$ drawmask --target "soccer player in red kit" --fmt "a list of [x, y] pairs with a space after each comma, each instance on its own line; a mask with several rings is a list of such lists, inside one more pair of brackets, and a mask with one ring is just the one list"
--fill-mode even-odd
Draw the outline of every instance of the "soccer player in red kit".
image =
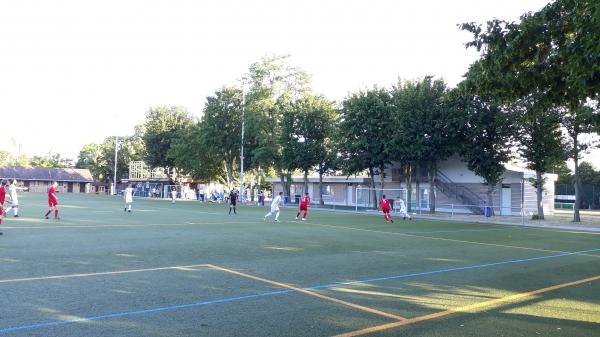
[[53, 182], [49, 190], [48, 191], [48, 203], [49, 207], [48, 211], [45, 215], [45, 218], [48, 219], [51, 212], [54, 210], [54, 218], [56, 219], [60, 219], [58, 216], [59, 209], [58, 206], [58, 201], [56, 195], [56, 188], [59, 184], [57, 182]]
[[[5, 201], [6, 195], [6, 191], [5, 187], [6, 183], [5, 181], [0, 181], [0, 225], [2, 224], [3, 216], [3, 208]], [[0, 232], [0, 236], [1, 235], [4, 233]]]
[[384, 194], [381, 199], [379, 204], [381, 209], [384, 214], [384, 218], [386, 222], [391, 221], [393, 224], [393, 220], [390, 214], [391, 206], [390, 202], [386, 197]]
[[310, 200], [309, 193], [305, 193], [305, 195], [300, 201], [300, 205], [295, 219], [297, 220], [301, 212], [304, 212], [302, 220], [305, 221], [307, 216], [308, 210], [308, 205], [310, 202]]

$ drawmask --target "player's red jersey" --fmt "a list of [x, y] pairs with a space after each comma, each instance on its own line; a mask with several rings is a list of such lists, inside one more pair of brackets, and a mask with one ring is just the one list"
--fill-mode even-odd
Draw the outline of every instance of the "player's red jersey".
[[3, 205], [5, 202], [6, 195], [6, 191], [4, 186], [0, 186], [0, 205]]
[[382, 210], [382, 211], [386, 212], [385, 211], [389, 212], [391, 208], [391, 207], [390, 203], [388, 199], [381, 199], [380, 202], [380, 206]]
[[54, 187], [52, 185], [48, 191], [48, 202], [50, 206], [54, 206], [57, 204], [57, 200], [55, 196], [55, 194], [56, 192]]
[[309, 196], [304, 196], [300, 201], [300, 210], [303, 211], [307, 211], [308, 205], [310, 201], [310, 200]]

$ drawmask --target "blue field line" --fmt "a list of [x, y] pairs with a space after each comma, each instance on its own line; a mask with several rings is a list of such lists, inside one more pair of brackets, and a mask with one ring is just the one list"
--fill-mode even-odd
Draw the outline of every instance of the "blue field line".
[[135, 315], [141, 315], [151, 313], [203, 306], [208, 305], [225, 303], [270, 296], [295, 292], [295, 290], [282, 290], [280, 291], [276, 291], [256, 294], [237, 297], [233, 297], [208, 301], [162, 307], [140, 310], [122, 312], [110, 314], [86, 317], [77, 319], [60, 321], [53, 321], [13, 327], [5, 328], [0, 329], [0, 333], [6, 333], [27, 330], [41, 329], [56, 326], [96, 320], [116, 318]]
[[588, 250], [564, 253], [553, 255], [522, 259], [475, 265], [471, 266], [459, 267], [423, 272], [390, 276], [369, 279], [344, 282], [339, 282], [323, 285], [321, 285], [305, 288], [305, 290], [312, 290], [330, 288], [342, 285], [349, 285], [363, 283], [371, 283], [390, 280], [437, 274], [455, 271], [459, 271], [476, 269], [492, 267], [510, 264], [514, 264], [542, 260], [550, 259], [567, 256], [596, 252], [600, 251], [600, 248]]
[[505, 226], [506, 227], [498, 228], [475, 229], [449, 230], [439, 230], [429, 231], [407, 232], [398, 232], [396, 233], [403, 234], [408, 234], [412, 235], [417, 234], [428, 234], [445, 233], [449, 233], [472, 232], [485, 232], [489, 231], [512, 230], [519, 230], [532, 229], [530, 228], [526, 228], [522, 227], [512, 226], [511, 227]]
[[[286, 289], [285, 290], [275, 291], [235, 297], [177, 305], [131, 311], [127, 311], [104, 315], [92, 316], [71, 320], [54, 321], [4, 328], [0, 328], [0, 334], [28, 330], [42, 329], [57, 326], [89, 321], [115, 318], [152, 313], [217, 304], [240, 301], [257, 298], [293, 293], [298, 291]], [[600, 248], [586, 250], [522, 259], [503, 261], [469, 266], [435, 270], [431, 271], [398, 275], [383, 277], [343, 282], [339, 282], [302, 288], [304, 290], [313, 290], [329, 288], [345, 285], [349, 285], [363, 283], [373, 283], [383, 281], [429, 275], [451, 272], [493, 267], [512, 264], [551, 259], [568, 256], [595, 252], [599, 252]]]

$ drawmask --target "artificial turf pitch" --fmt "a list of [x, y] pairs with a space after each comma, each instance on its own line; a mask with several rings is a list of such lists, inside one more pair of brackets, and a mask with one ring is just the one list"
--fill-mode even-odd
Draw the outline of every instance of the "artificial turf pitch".
[[61, 221], [44, 220], [45, 196], [31, 193], [21, 195], [21, 218], [6, 217], [0, 238], [0, 336], [448, 336], [600, 336], [600, 234], [484, 224], [418, 220], [386, 223], [378, 216], [312, 210], [308, 222], [292, 221], [296, 209], [283, 209], [279, 223], [262, 221], [267, 207], [241, 206], [237, 215], [227, 216], [227, 205], [135, 199], [133, 213], [123, 213], [122, 198], [86, 195], [61, 195]]

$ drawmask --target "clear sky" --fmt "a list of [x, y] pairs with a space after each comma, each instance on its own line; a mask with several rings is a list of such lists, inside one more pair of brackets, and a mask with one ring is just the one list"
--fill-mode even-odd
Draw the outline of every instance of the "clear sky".
[[51, 151], [74, 158], [83, 144], [102, 141], [106, 136], [131, 134], [135, 124], [142, 123], [147, 107], [161, 105], [183, 105], [199, 117], [205, 98], [223, 85], [235, 84], [251, 63], [268, 54], [290, 54], [292, 63], [312, 73], [314, 91], [331, 99], [341, 100], [350, 92], [374, 85], [385, 86], [395, 83], [398, 78], [409, 79], [430, 75], [443, 77], [450, 85], [455, 85], [477, 55], [474, 50], [466, 50], [463, 44], [470, 38], [469, 34], [458, 30], [456, 24], [469, 21], [483, 22], [494, 17], [515, 20], [525, 11], [538, 11], [548, 0], [421, 0], [417, 1], [391, 0], [222, 0], [214, 1], [192, 0], [111, 0], [96, 1], [79, 0], [0, 0], [0, 149], [15, 151], [15, 144], [21, 144], [24, 153], [42, 155]]

